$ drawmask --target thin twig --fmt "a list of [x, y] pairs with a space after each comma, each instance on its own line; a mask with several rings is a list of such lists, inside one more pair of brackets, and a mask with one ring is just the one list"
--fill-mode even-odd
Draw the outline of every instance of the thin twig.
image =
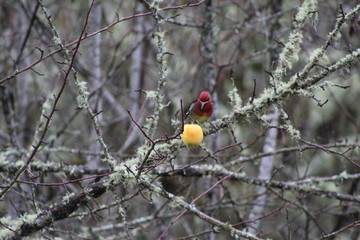
[[[215, 184], [192, 200], [190, 204], [192, 205], [193, 204], [202, 197], [212, 190], [218, 185], [231, 177], [238, 172], [244, 167], [242, 166], [237, 169], [237, 170], [230, 174], [224, 177], [215, 183]], [[161, 239], [165, 238], [168, 233], [169, 229], [188, 211], [185, 209], [174, 219], [172, 220], [168, 226], [160, 236], [159, 238]]]

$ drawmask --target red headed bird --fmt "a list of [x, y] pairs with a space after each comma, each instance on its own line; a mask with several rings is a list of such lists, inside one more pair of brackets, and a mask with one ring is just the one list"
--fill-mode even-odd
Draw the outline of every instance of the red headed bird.
[[193, 103], [190, 108], [191, 119], [194, 120], [195, 120], [201, 123], [205, 122], [211, 115], [213, 111], [213, 104], [211, 101], [211, 97], [209, 92], [205, 91], [204, 91], [200, 93], [199, 97], [196, 102]]

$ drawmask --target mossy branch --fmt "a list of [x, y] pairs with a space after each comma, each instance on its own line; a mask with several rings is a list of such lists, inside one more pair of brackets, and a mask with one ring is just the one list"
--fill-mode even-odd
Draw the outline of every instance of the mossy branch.
[[[242, 173], [233, 174], [229, 180], [235, 180], [249, 184], [269, 188], [273, 188], [291, 191], [299, 193], [304, 193], [321, 197], [343, 201], [355, 202], [360, 203], [360, 197], [349, 194], [323, 190], [317, 187], [318, 183], [323, 181], [336, 182], [340, 182], [345, 180], [356, 179], [360, 179], [360, 174], [348, 174], [345, 172], [338, 175], [322, 178], [309, 178], [298, 181], [289, 181], [289, 182], [255, 178], [246, 176]], [[234, 171], [230, 171], [223, 167], [218, 165], [200, 164], [202, 165], [195, 165], [184, 168], [183, 166], [174, 166], [174, 170], [167, 167], [157, 169], [157, 174], [167, 176], [180, 175], [186, 177], [200, 177], [204, 176], [223, 177], [232, 174]]]
[[295, 29], [290, 33], [289, 38], [279, 56], [278, 63], [273, 75], [273, 79], [275, 87], [279, 84], [279, 82], [286, 73], [287, 69], [291, 69], [293, 62], [297, 61], [299, 53], [301, 49], [300, 44], [302, 40], [304, 34], [303, 29], [306, 19], [313, 15], [313, 12], [317, 10], [317, 0], [305, 0], [299, 8], [294, 20], [294, 25]]
[[[79, 94], [77, 98], [78, 104], [80, 109], [86, 109], [94, 125], [94, 127], [98, 140], [102, 147], [104, 151], [105, 158], [101, 159], [106, 163], [113, 169], [116, 164], [114, 159], [109, 152], [107, 145], [104, 140], [102, 136], [103, 135], [98, 121], [97, 114], [93, 111], [88, 102], [89, 92], [85, 81], [79, 80], [77, 77], [77, 72], [73, 66], [71, 66], [71, 70], [72, 70], [76, 86], [77, 86]], [[53, 23], [49, 14], [48, 14], [46, 9], [42, 3], [42, 0], [40, 4], [43, 11], [54, 34], [53, 40], [55, 44], [59, 46], [63, 50], [64, 50], [66, 62], [70, 62], [72, 58], [71, 52], [65, 44], [63, 44], [57, 31]], [[88, 23], [88, 19], [92, 8], [94, 4], [92, 0], [90, 8], [87, 14], [83, 29], [83, 33]], [[79, 41], [80, 42], [82, 34]]]
[[313, 76], [309, 76], [304, 79], [300, 80], [296, 74], [293, 78], [291, 78], [289, 82], [280, 84], [276, 91], [272, 88], [266, 88], [261, 95], [252, 102], [245, 105], [237, 112], [214, 121], [210, 124], [206, 124], [206, 127], [204, 129], [204, 134], [207, 135], [213, 134], [221, 129], [228, 128], [235, 120], [248, 119], [252, 115], [258, 116], [269, 106], [276, 103], [280, 103], [286, 100], [290, 96], [302, 95], [304, 90], [309, 90], [312, 86], [326, 77], [332, 73], [347, 66], [351, 65], [358, 61], [360, 57], [360, 49], [357, 49], [348, 54], [337, 61], [337, 62], [326, 67], [326, 69], [322, 71], [318, 74]]
[[157, 40], [158, 53], [156, 59], [159, 65], [158, 73], [159, 77], [157, 89], [154, 98], [155, 105], [154, 112], [150, 117], [147, 117], [145, 126], [144, 127], [150, 137], [154, 137], [153, 136], [157, 128], [159, 117], [161, 111], [164, 107], [163, 102], [163, 88], [166, 82], [167, 71], [167, 67], [166, 56], [168, 53], [165, 47], [165, 32], [162, 26], [165, 21], [161, 19], [160, 14], [161, 11], [160, 4], [164, 1], [160, 0], [154, 0], [148, 7], [152, 10], [155, 21], [156, 27], [156, 31], [154, 35], [156, 36]]
[[330, 45], [336, 40], [338, 39], [340, 32], [340, 31], [344, 25], [345, 22], [351, 19], [360, 12], [360, 4], [359, 4], [345, 15], [338, 18], [335, 25], [333, 29], [328, 35], [326, 42], [319, 48], [314, 50], [312, 55], [309, 57], [309, 61], [308, 62], [303, 69], [299, 72], [298, 76], [301, 80], [302, 79], [309, 74], [310, 70], [320, 61], [320, 59], [324, 57], [325, 52]]

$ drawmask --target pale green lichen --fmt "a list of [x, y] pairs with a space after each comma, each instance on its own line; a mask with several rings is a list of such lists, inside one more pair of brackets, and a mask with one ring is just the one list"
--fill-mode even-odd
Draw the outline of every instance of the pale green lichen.
[[161, 103], [159, 105], [159, 111], [160, 111], [166, 107], [169, 106]]
[[242, 100], [238, 92], [238, 90], [235, 85], [233, 78], [232, 80], [232, 89], [229, 91], [228, 96], [230, 100], [230, 102], [233, 108], [234, 112], [241, 112]]
[[151, 116], [146, 118], [145, 123], [143, 127], [143, 130], [145, 130], [145, 132], [150, 133], [154, 132], [154, 131], [156, 128], [158, 121], [159, 118], [157, 114], [155, 114]]
[[332, 66], [333, 69], [338, 69], [346, 65], [350, 65], [356, 61], [360, 56], [360, 48], [352, 52], [344, 57], [340, 59], [333, 65]]
[[[76, 73], [75, 69], [71, 66], [72, 72], [73, 70], [75, 83], [78, 89], [79, 95], [77, 98], [77, 101], [80, 108], [86, 108], [94, 124], [95, 130], [98, 137], [98, 141], [104, 150], [106, 157], [101, 159], [111, 167], [116, 163], [116, 162], [111, 155], [108, 150], [108, 148], [102, 136], [102, 132], [96, 116], [93, 111], [90, 107], [88, 102], [89, 92], [86, 86], [86, 82], [78, 79]], [[47, 18], [51, 28], [53, 31], [54, 39], [55, 43], [60, 45], [63, 51], [64, 50], [67, 63], [72, 63], [74, 56], [66, 46], [59, 41], [60, 38], [58, 33], [51, 20], [51, 19], [42, 3], [40, 2], [41, 7], [44, 13]]]
[[339, 187], [333, 182], [320, 182], [319, 184], [319, 188], [326, 191], [333, 192], [339, 192]]
[[127, 218], [126, 209], [122, 206], [122, 202], [120, 198], [118, 197], [116, 197], [116, 201], [118, 205], [118, 212], [122, 220], [123, 224], [123, 225], [127, 227]]
[[62, 199], [63, 203], [67, 204], [68, 203], [70, 198], [76, 195], [74, 194], [76, 193], [67, 193]]
[[[37, 214], [25, 214], [16, 219], [12, 219], [8, 216], [1, 218], [0, 217], [0, 222], [8, 227], [13, 230], [16, 231], [20, 228], [22, 224], [26, 223], [29, 224], [33, 223], [34, 221], [38, 216]], [[8, 229], [4, 228], [6, 229], [0, 230], [0, 239], [9, 239], [14, 236], [14, 233]]]
[[268, 115], [260, 115], [262, 116], [258, 116], [258, 119], [263, 122], [267, 123], [270, 119], [270, 116]]
[[339, 30], [335, 29], [333, 33], [332, 31], [329, 35], [333, 35], [333, 40], [335, 41], [339, 40], [342, 36], [341, 32]]
[[155, 91], [147, 90], [149, 91], [145, 91], [146, 94], [146, 98], [149, 99], [156, 99], [158, 95], [159, 94]]
[[35, 133], [34, 142], [37, 142], [40, 138], [41, 134], [44, 130], [47, 119], [48, 113], [51, 112], [52, 107], [54, 103], [54, 101], [53, 94], [49, 94], [42, 105], [41, 113], [38, 125], [37, 125]]
[[303, 33], [302, 28], [305, 21], [308, 16], [313, 13], [315, 19], [317, 19], [317, 15], [316, 11], [317, 7], [317, 0], [305, 0], [299, 8], [295, 18], [294, 24], [295, 28], [289, 36], [289, 38], [284, 47], [283, 51], [279, 54], [278, 65], [273, 74], [274, 78], [273, 79], [275, 87], [276, 87], [281, 79], [286, 73], [287, 69], [292, 69], [293, 63], [297, 61], [299, 57], [299, 53], [301, 49], [300, 44], [302, 43]]
[[[118, 163], [116, 161], [109, 153], [107, 154], [108, 156], [101, 158], [101, 161], [107, 163], [108, 165], [113, 167], [114, 166]], [[103, 145], [104, 146], [106, 146], [104, 142]]]
[[73, 166], [70, 172], [71, 177], [72, 176], [76, 170], [75, 166], [74, 168]]
[[[0, 222], [5, 225], [14, 230], [16, 226], [14, 225], [15, 221], [10, 219], [10, 217], [9, 216], [5, 216], [7, 217], [0, 218]], [[7, 239], [15, 235], [14, 234], [14, 233], [8, 229], [6, 228], [2, 229], [4, 230], [0, 230], [0, 239]], [[21, 224], [22, 223], [18, 222], [17, 226], [18, 228]]]
[[297, 90], [297, 94], [301, 95], [305, 97], [312, 98], [314, 95], [309, 91], [313, 88], [308, 88], [310, 89], [301, 89]]
[[118, 212], [123, 219], [126, 219], [126, 212], [124, 208], [119, 204], [118, 208]]
[[114, 187], [120, 184], [126, 185], [128, 186], [129, 185], [136, 184], [136, 175], [138, 170], [139, 158], [134, 157], [134, 158], [127, 159], [125, 162], [118, 164], [114, 167], [114, 173], [112, 173], [109, 177], [109, 181], [106, 182], [105, 185], [106, 188], [111, 190]]
[[299, 140], [301, 137], [300, 131], [296, 129], [290, 124], [287, 124], [283, 125], [284, 128], [289, 135], [296, 140]]
[[159, 15], [159, 11], [161, 11], [160, 6], [161, 0], [154, 0], [150, 5], [150, 7], [153, 12], [154, 17], [156, 21], [156, 31], [154, 34], [157, 38], [157, 46], [158, 48], [157, 61], [159, 64], [159, 68], [158, 72], [159, 76], [158, 85], [157, 89], [155, 93], [151, 94], [155, 101], [155, 106], [153, 115], [147, 118], [145, 124], [144, 129], [150, 137], [153, 137], [157, 127], [160, 113], [163, 108], [165, 107], [162, 103], [164, 96], [161, 94], [163, 86], [166, 84], [167, 68], [167, 63], [165, 57], [167, 53], [165, 47], [165, 33], [162, 29], [162, 23], [165, 21], [162, 21]]
[[348, 174], [346, 170], [345, 170], [338, 175], [343, 179], [348, 179]]
[[281, 118], [284, 122], [285, 123], [281, 125], [292, 138], [297, 141], [298, 140], [302, 137], [301, 136], [300, 131], [294, 128], [291, 122], [289, 117], [286, 112], [282, 109], [280, 109], [281, 114], [280, 116]]
[[285, 45], [284, 50], [280, 53], [279, 58], [279, 66], [276, 70], [274, 74], [275, 76], [278, 75], [284, 75], [286, 71], [286, 69], [291, 69], [292, 67], [292, 63], [298, 60], [298, 54], [301, 49], [300, 44], [302, 41], [303, 34], [299, 31], [294, 31], [296, 32], [291, 33], [287, 42]]
[[52, 40], [54, 43], [55, 44], [60, 46], [61, 47], [62, 47], [62, 43], [60, 38], [58, 36], [54, 35]]
[[92, 229], [92, 227], [88, 227], [83, 225], [81, 225], [80, 230], [81, 228], [81, 232], [84, 237], [89, 237], [93, 236]]
[[171, 119], [171, 126], [172, 126], [176, 127], [180, 125], [182, 123], [177, 119], [173, 119], [175, 118]]
[[78, 106], [80, 109], [87, 108], [88, 106], [88, 101], [89, 93], [88, 89], [86, 85], [87, 83], [84, 81], [82, 81], [76, 80], [75, 83], [77, 85], [79, 94], [76, 99], [77, 99]]
[[[8, 229], [4, 228], [3, 230], [0, 230], [0, 239], [10, 239], [13, 235], [14, 237], [14, 233]], [[0, 221], [1, 223], [1, 219]]]
[[161, 11], [160, 4], [164, 1], [162, 0], [153, 0], [149, 5], [150, 9], [151, 9], [155, 12], [157, 12]]
[[27, 223], [31, 224], [38, 216], [37, 214], [25, 214], [21, 216], [20, 219], [23, 223]]
[[[268, 88], [266, 89], [265, 89], [259, 97], [255, 98], [251, 105], [252, 108], [255, 109], [262, 109], [264, 107], [266, 103], [272, 101], [272, 100], [275, 96], [275, 93], [273, 89]], [[277, 87], [277, 91], [279, 90]]]
[[116, 172], [114, 173], [113, 173], [109, 176], [109, 180], [105, 183], [104, 182], [104, 187], [108, 190], [113, 190], [115, 186], [116, 186], [122, 183], [122, 178], [123, 180], [122, 174]]
[[155, 149], [158, 151], [162, 153], [162, 155], [167, 155], [172, 154], [173, 150], [176, 149], [177, 149], [182, 145], [182, 141], [179, 139], [172, 139], [164, 143], [160, 143], [155, 146]]
[[[156, 36], [159, 38], [164, 39], [163, 42], [164, 44], [165, 42], [165, 38], [164, 40], [165, 36], [165, 32], [157, 32], [153, 35]], [[162, 22], [159, 21], [160, 25]]]
[[136, 155], [141, 158], [145, 156], [149, 150], [151, 148], [146, 144], [141, 145], [143, 146], [138, 147], [136, 151]]
[[88, 96], [89, 94], [87, 84], [87, 82], [81, 80], [77, 80], [79, 81], [76, 81], [76, 84], [78, 88], [78, 91], [82, 94], [80, 95]]
[[310, 56], [309, 59], [310, 62], [314, 62], [315, 63], [319, 61], [319, 57], [323, 55], [325, 51], [324, 49], [320, 48], [315, 50], [314, 50]]
[[[316, 0], [304, 0], [302, 4], [298, 9], [298, 11], [295, 17], [296, 24], [300, 27], [303, 25], [306, 19], [309, 15], [309, 14], [313, 14], [315, 19], [316, 17], [317, 19], [317, 6], [318, 4]], [[315, 20], [314, 20], [315, 22], [317, 21]]]
[[169, 207], [174, 208], [181, 206], [182, 206], [183, 201], [184, 203], [184, 198], [181, 196], [174, 196], [173, 194], [169, 193], [168, 196], [171, 200], [170, 204], [169, 202]]

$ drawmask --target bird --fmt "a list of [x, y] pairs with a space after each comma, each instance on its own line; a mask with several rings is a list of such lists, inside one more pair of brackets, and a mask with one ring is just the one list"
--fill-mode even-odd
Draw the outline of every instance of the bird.
[[199, 96], [197, 100], [193, 102], [193, 103], [190, 107], [189, 113], [191, 120], [196, 121], [200, 123], [202, 123], [209, 119], [212, 114], [213, 110], [213, 103], [211, 102], [211, 98], [210, 93], [206, 91], [202, 91]]

